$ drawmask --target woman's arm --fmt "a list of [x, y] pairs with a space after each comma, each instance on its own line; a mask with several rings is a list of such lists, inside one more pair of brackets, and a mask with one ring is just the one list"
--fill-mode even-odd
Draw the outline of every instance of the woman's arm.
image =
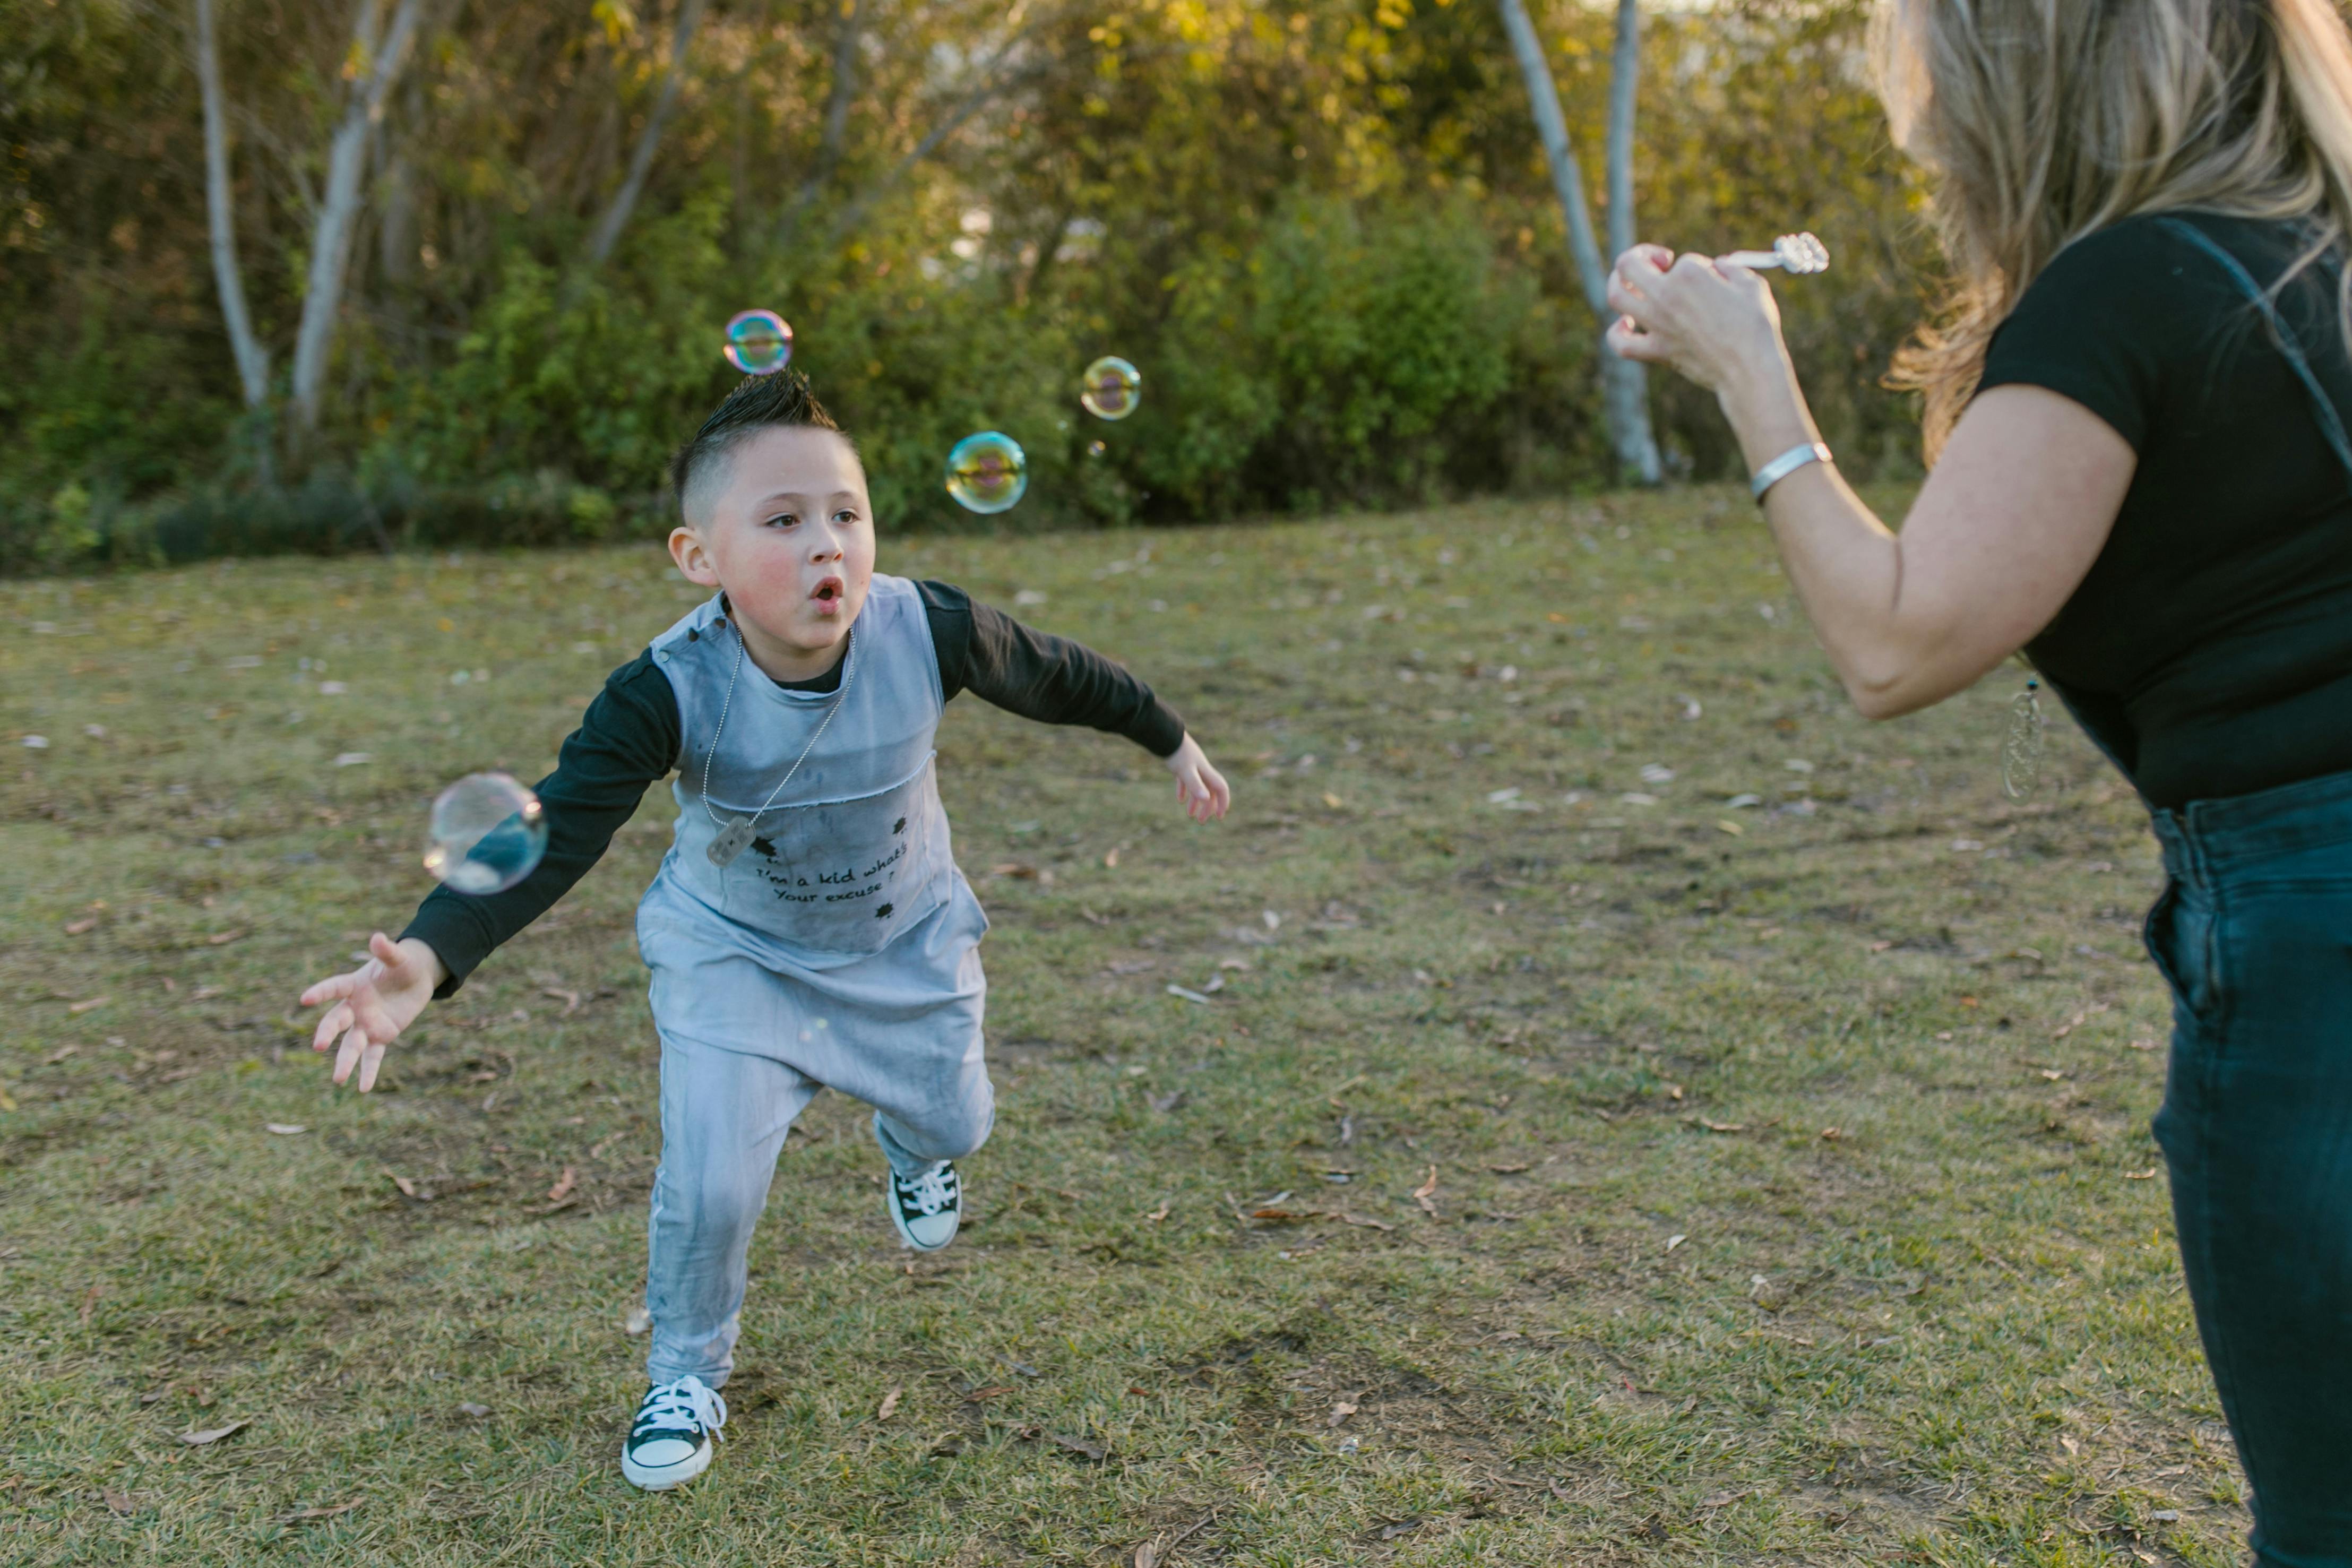
[[[1897, 533], [1889, 531], [1828, 464], [1801, 467], [1769, 490], [1765, 509], [1797, 593], [1857, 709], [1874, 720], [1903, 715], [1962, 690], [2038, 633], [2074, 593], [2103, 547], [2137, 465], [2134, 449], [2110, 425], [2075, 401], [2038, 386], [2004, 384], [1981, 393], [1964, 414]], [[1623, 318], [1609, 331], [1610, 347], [1628, 358], [1668, 365], [1716, 393], [1751, 469], [1818, 437], [1787, 355], [1769, 288], [1757, 273], [1643, 245], [1619, 258], [1610, 299]]]

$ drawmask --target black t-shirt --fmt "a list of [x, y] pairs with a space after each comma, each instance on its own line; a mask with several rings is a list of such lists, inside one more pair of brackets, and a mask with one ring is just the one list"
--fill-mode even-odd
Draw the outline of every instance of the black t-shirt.
[[[420, 938], [434, 949], [451, 975], [436, 994], [449, 995], [489, 952], [538, 918], [593, 866], [636, 809], [646, 787], [680, 765], [681, 727], [675, 692], [648, 651], [614, 672], [561, 749], [557, 769], [535, 786], [544, 808], [550, 838], [540, 865], [526, 879], [504, 892], [478, 898], [438, 888], [425, 900], [401, 936]], [[1082, 644], [1034, 631], [948, 584], [917, 582], [933, 641], [945, 700], [966, 689], [1011, 712], [1049, 723], [1086, 725], [1124, 736], [1163, 758], [1181, 747], [1186, 732], [1181, 719], [1133, 674]], [[789, 689], [823, 692], [839, 688], [839, 664], [824, 677], [785, 684]]]
[[[2026, 383], [2058, 392], [2098, 415], [2135, 447], [2138, 466], [2106, 544], [2074, 595], [2026, 651], [2069, 707], [2154, 805], [2242, 795], [2352, 768], [2352, 479], [2326, 437], [2312, 399], [2257, 310], [2218, 258], [2152, 215], [2123, 221], [2070, 245], [2031, 286], [1989, 346], [1981, 387]], [[2278, 311], [2340, 416], [2352, 423], [2352, 373], [2336, 312], [2337, 260], [2331, 257], [2305, 268], [2277, 295]], [[2264, 289], [2276, 283], [2308, 244], [2302, 225], [2186, 213], [2174, 215], [2221, 246]]]

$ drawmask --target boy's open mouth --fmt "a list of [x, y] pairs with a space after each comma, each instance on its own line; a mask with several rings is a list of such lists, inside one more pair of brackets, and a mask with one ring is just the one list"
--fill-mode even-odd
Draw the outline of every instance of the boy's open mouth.
[[832, 614], [839, 608], [845, 592], [845, 585], [840, 577], [828, 576], [821, 581], [811, 595], [821, 614]]

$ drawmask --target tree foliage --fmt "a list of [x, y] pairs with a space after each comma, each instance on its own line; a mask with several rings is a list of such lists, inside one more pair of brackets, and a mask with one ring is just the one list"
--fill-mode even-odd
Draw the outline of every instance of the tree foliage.
[[[728, 385], [718, 327], [748, 304], [771, 305], [795, 323], [801, 362], [864, 445], [887, 516], [942, 527], [959, 521], [937, 482], [946, 447], [973, 428], [1007, 429], [1032, 455], [1027, 522], [1189, 518], [1603, 482], [1608, 474], [1591, 331], [1516, 69], [1493, 9], [1463, 0], [707, 0], [674, 77], [679, 0], [441, 0], [369, 128], [362, 202], [316, 433], [298, 442], [282, 414], [331, 135], [373, 62], [357, 58], [354, 5], [215, 0], [243, 284], [278, 383], [261, 413], [246, 413], [211, 267], [191, 0], [0, 0], [0, 332], [13, 372], [0, 385], [0, 558], [70, 559], [95, 539], [178, 553], [276, 454], [285, 491], [343, 497], [415, 530], [436, 506], [474, 515], [490, 494], [547, 497], [554, 532], [623, 526], [657, 494], [661, 457]], [[1913, 318], [1929, 241], [1861, 70], [1862, 0], [1738, 0], [1647, 23], [1637, 171], [1642, 232], [1677, 247], [1729, 248], [1803, 226], [1829, 242], [1836, 269], [1780, 289], [1792, 343], [1832, 442], [1859, 468], [1912, 462], [1912, 411], [1875, 383]], [[1610, 17], [1561, 1], [1536, 7], [1590, 187], [1599, 189]], [[1653, 384], [1661, 443], [1679, 471], [1713, 475], [1737, 460], [1712, 407], [1662, 378]], [[1143, 366], [1143, 412], [1108, 427], [1077, 410], [1076, 371], [1102, 352]], [[656, 149], [608, 258], [590, 244], [643, 145]], [[317, 529], [322, 548], [352, 536], [341, 517]]]

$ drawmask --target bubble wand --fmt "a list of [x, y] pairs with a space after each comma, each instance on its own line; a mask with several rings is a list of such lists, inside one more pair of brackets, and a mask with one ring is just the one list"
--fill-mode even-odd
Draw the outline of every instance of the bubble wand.
[[1779, 268], [1793, 275], [1818, 274], [1829, 266], [1829, 253], [1822, 242], [1809, 231], [1778, 237], [1769, 250], [1738, 250], [1717, 258], [1721, 265], [1757, 269]]

